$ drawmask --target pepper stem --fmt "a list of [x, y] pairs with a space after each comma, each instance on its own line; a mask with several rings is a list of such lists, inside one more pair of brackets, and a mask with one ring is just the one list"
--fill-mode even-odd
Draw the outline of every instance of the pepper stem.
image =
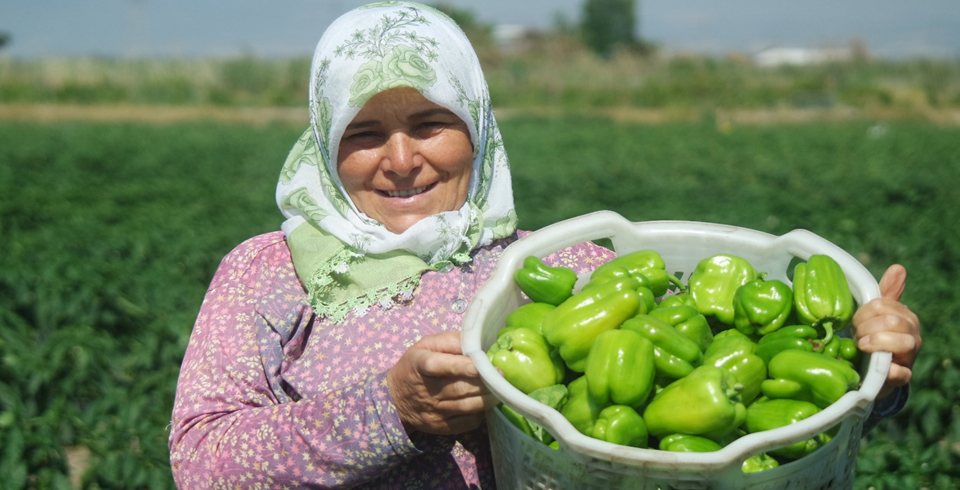
[[667, 276], [669, 282], [676, 286], [678, 291], [686, 293], [687, 289], [681, 279], [674, 275], [668, 273]]
[[820, 324], [824, 329], [825, 333], [824, 339], [822, 340], [822, 344], [825, 345], [831, 341], [834, 335], [833, 321], [825, 321]]

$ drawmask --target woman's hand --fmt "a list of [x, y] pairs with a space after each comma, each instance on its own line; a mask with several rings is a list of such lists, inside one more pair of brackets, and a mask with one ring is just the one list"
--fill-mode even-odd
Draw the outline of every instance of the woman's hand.
[[387, 384], [406, 430], [445, 435], [461, 433], [478, 427], [484, 418], [484, 411], [499, 402], [485, 387], [472, 360], [462, 354], [459, 332], [445, 332], [424, 337], [410, 348], [387, 373]]
[[892, 353], [892, 362], [887, 378], [877, 397], [884, 398], [896, 388], [908, 384], [912, 376], [912, 367], [922, 344], [918, 317], [899, 301], [903, 293], [906, 279], [906, 271], [903, 266], [895, 264], [889, 267], [879, 282], [881, 297], [873, 300], [858, 309], [853, 319], [854, 331], [860, 350], [867, 353], [886, 351]]

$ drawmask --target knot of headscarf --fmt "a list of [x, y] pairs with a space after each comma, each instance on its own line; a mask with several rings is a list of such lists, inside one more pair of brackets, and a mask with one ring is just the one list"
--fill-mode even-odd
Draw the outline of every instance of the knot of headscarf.
[[[316, 313], [338, 321], [351, 311], [362, 312], [375, 304], [389, 308], [397, 296], [409, 300], [423, 272], [451, 263], [460, 264], [470, 261], [472, 251], [515, 232], [516, 222], [509, 167], [490, 102], [487, 86], [474, 49], [460, 28], [448, 16], [426, 5], [406, 2], [379, 2], [354, 9], [331, 23], [316, 46], [311, 68], [309, 108], [311, 126], [293, 146], [281, 172], [276, 195], [279, 207], [287, 219], [282, 225], [297, 273], [306, 288]], [[468, 198], [460, 209], [425, 217], [400, 234], [392, 233], [380, 223], [360, 212], [345, 190], [337, 170], [339, 144], [344, 131], [366, 101], [378, 93], [397, 87], [415, 88], [429, 100], [448, 109], [468, 124], [474, 155]]]

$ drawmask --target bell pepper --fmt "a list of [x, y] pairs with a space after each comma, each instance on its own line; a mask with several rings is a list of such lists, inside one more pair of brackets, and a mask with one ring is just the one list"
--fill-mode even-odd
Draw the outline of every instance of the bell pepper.
[[573, 380], [567, 385], [568, 391], [568, 398], [559, 411], [573, 426], [577, 430], [582, 434], [590, 436], [600, 413], [605, 407], [596, 401], [588, 392], [587, 379], [584, 375]]
[[701, 351], [705, 351], [713, 340], [713, 334], [705, 317], [693, 306], [686, 304], [680, 304], [664, 306], [662, 301], [660, 306], [646, 314], [672, 325], [679, 333], [696, 343]]
[[767, 364], [754, 352], [759, 348], [750, 338], [735, 329], [729, 329], [717, 334], [705, 353], [703, 364], [721, 368], [733, 374], [742, 387], [741, 398], [742, 403], [748, 404], [758, 396], [761, 390], [761, 384], [767, 377]]
[[839, 358], [850, 362], [856, 365], [860, 360], [861, 352], [857, 346], [856, 341], [850, 338], [842, 337], [840, 339], [840, 343], [838, 356]]
[[827, 255], [813, 255], [804, 263], [799, 263], [795, 266], [793, 282], [794, 300], [797, 316], [802, 322], [824, 329], [823, 343], [829, 342], [833, 335], [843, 329], [851, 321], [854, 311], [854, 301], [845, 274], [837, 262]]
[[584, 373], [590, 395], [602, 405], [624, 405], [636, 408], [646, 401], [653, 387], [655, 371], [654, 366], [654, 345], [647, 339], [633, 331], [622, 329], [613, 329], [599, 334], [594, 341], [587, 357]]
[[784, 325], [793, 309], [793, 295], [791, 287], [782, 281], [757, 278], [739, 287], [734, 294], [734, 325], [738, 330], [747, 335], [757, 334], [762, 335], [775, 331]]
[[758, 344], [755, 354], [762, 359], [764, 363], [769, 364], [770, 360], [777, 354], [785, 350], [795, 349], [810, 352], [814, 352], [814, 345], [808, 339], [793, 337], [779, 337], [763, 343], [764, 337]]
[[654, 250], [639, 250], [619, 256], [595, 269], [591, 275], [591, 279], [608, 273], [608, 269], [615, 268], [623, 268], [633, 275], [643, 275], [649, 282], [649, 287], [657, 297], [662, 296], [669, 288], [671, 284], [682, 287], [682, 282], [676, 277], [666, 272], [665, 263], [660, 254]]
[[[820, 408], [814, 404], [806, 401], [790, 399], [761, 399], [747, 407], [745, 426], [749, 433], [753, 433], [780, 428], [800, 421], [820, 412]], [[791, 459], [798, 459], [808, 455], [829, 441], [829, 436], [822, 434], [812, 438], [783, 447], [770, 450], [771, 454]]]
[[546, 341], [542, 335], [528, 328], [516, 328], [499, 337], [488, 351], [488, 357], [493, 365], [501, 370], [505, 379], [525, 394], [535, 390], [557, 384], [561, 382], [565, 373], [563, 361], [556, 352]]
[[686, 292], [679, 292], [679, 293], [663, 296], [658, 304], [658, 308], [663, 308], [680, 305], [686, 305], [696, 307], [696, 303], [692, 296]]
[[577, 274], [571, 269], [563, 267], [552, 267], [545, 265], [537, 256], [527, 256], [523, 262], [523, 266], [514, 273], [515, 282], [519, 287], [532, 301], [558, 305], [571, 296], [575, 284], [578, 278]]
[[761, 385], [762, 392], [769, 398], [788, 398], [807, 401], [823, 408], [835, 402], [847, 392], [858, 387], [860, 380], [860, 375], [848, 362], [828, 357], [821, 354], [796, 350], [786, 350], [774, 355], [768, 366], [769, 379], [763, 381]]
[[664, 321], [649, 315], [638, 315], [623, 322], [620, 328], [625, 331], [632, 331], [649, 340], [653, 346], [653, 360], [657, 375], [673, 378], [681, 378], [687, 375], [701, 364], [703, 356], [698, 345], [693, 341], [681, 334], [668, 323]]
[[581, 289], [586, 290], [612, 280], [621, 280], [631, 279], [637, 283], [634, 288], [642, 286], [649, 287], [649, 280], [644, 277], [638, 277], [631, 274], [626, 268], [617, 266], [618, 267], [608, 267], [604, 269], [599, 268], [594, 270], [590, 277], [590, 280]]
[[814, 352], [817, 342], [817, 331], [814, 327], [807, 325], [791, 325], [782, 327], [776, 331], [763, 335], [757, 342], [758, 346], [755, 353], [764, 360], [765, 363], [769, 364], [770, 360], [778, 353], [784, 350], [794, 349], [810, 352]]
[[745, 259], [730, 254], [719, 254], [701, 260], [689, 277], [688, 289], [700, 312], [708, 317], [713, 317], [722, 323], [728, 325], [733, 325], [735, 313], [734, 302], [734, 294], [739, 287], [757, 278], [757, 273], [753, 266]]
[[644, 420], [633, 407], [622, 405], [611, 405], [601, 411], [591, 431], [590, 436], [596, 439], [620, 445], [643, 448], [647, 447], [648, 435]]
[[718, 443], [705, 437], [686, 434], [672, 434], [661, 439], [658, 446], [660, 450], [675, 452], [711, 452], [720, 450], [723, 447]]
[[779, 339], [786, 338], [797, 338], [812, 341], [816, 339], [818, 334], [817, 330], [813, 327], [808, 325], [792, 325], [782, 327], [778, 330], [762, 336], [758, 341], [759, 345]]
[[833, 335], [829, 342], [823, 343], [817, 342], [814, 350], [817, 352], [832, 358], [838, 358], [840, 349], [840, 337]]
[[688, 375], [668, 385], [654, 397], [646, 407], [642, 415], [650, 435], [661, 437], [676, 433], [698, 435], [717, 440], [734, 431], [745, 419], [745, 408], [741, 401], [736, 379], [733, 374], [723, 369], [713, 366], [704, 365], [697, 368]]
[[744, 461], [741, 466], [741, 471], [746, 474], [759, 472], [775, 468], [779, 466], [779, 463], [776, 459], [765, 453], [759, 453], [761, 454], [754, 455]]
[[555, 309], [555, 306], [547, 303], [532, 302], [522, 305], [509, 313], [505, 321], [505, 327], [497, 333], [498, 337], [513, 329], [520, 328], [527, 328], [542, 334], [542, 322], [547, 313]]
[[623, 281], [611, 281], [572, 296], [546, 315], [542, 323], [543, 333], [549, 343], [559, 349], [560, 355], [566, 363], [568, 368], [577, 372], [583, 372], [589, 350], [594, 340], [600, 333], [617, 328], [627, 319], [635, 315], [640, 307], [641, 299], [636, 290], [624, 286]]

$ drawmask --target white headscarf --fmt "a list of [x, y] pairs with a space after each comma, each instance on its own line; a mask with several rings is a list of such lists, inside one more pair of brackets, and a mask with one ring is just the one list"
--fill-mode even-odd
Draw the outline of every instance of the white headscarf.
[[[354, 9], [331, 23], [316, 47], [311, 69], [310, 108], [311, 127], [296, 143], [283, 168], [277, 190], [277, 202], [287, 219], [282, 226], [292, 250], [295, 266], [311, 295], [315, 307], [338, 318], [347, 309], [359, 309], [416, 287], [421, 271], [449, 262], [466, 263], [472, 250], [513, 233], [516, 226], [509, 167], [490, 102], [487, 86], [477, 57], [465, 34], [448, 16], [428, 6], [407, 2], [379, 2]], [[426, 217], [400, 234], [391, 233], [384, 225], [360, 212], [344, 189], [337, 170], [337, 154], [342, 134], [366, 101], [378, 93], [396, 87], [416, 88], [429, 100], [448, 109], [467, 123], [475, 153], [467, 201], [460, 209]]]

